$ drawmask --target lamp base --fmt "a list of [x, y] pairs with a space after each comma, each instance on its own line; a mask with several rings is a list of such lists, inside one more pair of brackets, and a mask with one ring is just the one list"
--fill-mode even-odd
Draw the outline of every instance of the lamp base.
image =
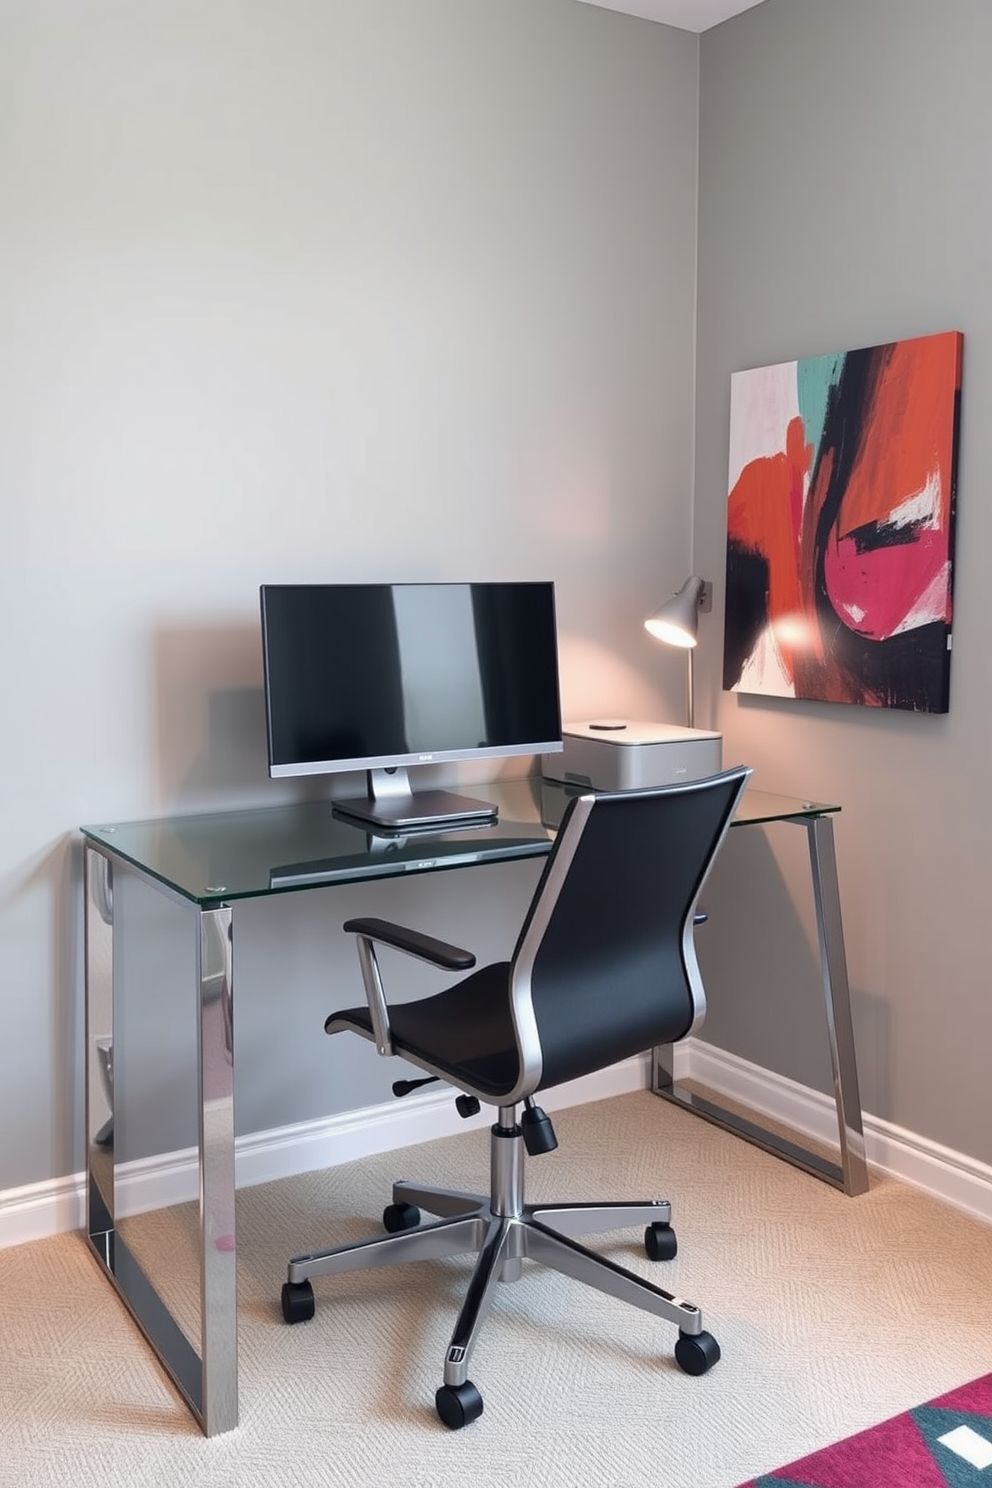
[[722, 735], [718, 732], [650, 722], [631, 721], [604, 729], [601, 721], [564, 724], [562, 752], [542, 756], [543, 777], [596, 790], [632, 790], [679, 783], [718, 773], [722, 767]]

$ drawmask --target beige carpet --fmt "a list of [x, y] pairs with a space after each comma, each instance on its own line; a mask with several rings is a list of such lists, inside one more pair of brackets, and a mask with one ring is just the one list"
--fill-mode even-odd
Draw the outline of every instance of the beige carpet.
[[[529, 1264], [520, 1283], [501, 1287], [470, 1370], [486, 1401], [483, 1417], [463, 1432], [448, 1433], [432, 1409], [445, 1346], [470, 1265], [466, 1259], [316, 1282], [316, 1319], [291, 1329], [280, 1320], [278, 1297], [288, 1254], [373, 1230], [395, 1175], [471, 1188], [486, 1184], [487, 1136], [477, 1132], [239, 1193], [241, 1426], [209, 1442], [201, 1435], [76, 1235], [0, 1252], [0, 1482], [3, 1488], [240, 1485], [304, 1488], [397, 1484], [407, 1488], [581, 1488], [727, 1488], [992, 1369], [992, 1231], [891, 1180], [876, 1178], [870, 1194], [853, 1200], [645, 1092], [555, 1114], [560, 1151], [528, 1164], [530, 1193], [547, 1197], [672, 1199], [681, 1251], [673, 1263], [651, 1266], [634, 1231], [598, 1242], [606, 1252], [698, 1304], [724, 1352], [720, 1363], [702, 1379], [684, 1376], [672, 1360], [675, 1329]], [[182, 1215], [156, 1221], [175, 1228], [174, 1256], [182, 1255]]]

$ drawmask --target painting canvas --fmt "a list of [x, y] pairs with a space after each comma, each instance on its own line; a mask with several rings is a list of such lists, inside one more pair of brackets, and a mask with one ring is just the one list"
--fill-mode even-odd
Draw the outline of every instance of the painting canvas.
[[726, 690], [937, 713], [948, 711], [956, 470], [963, 338], [959, 332], [947, 332], [735, 373], [732, 377], [724, 673]]

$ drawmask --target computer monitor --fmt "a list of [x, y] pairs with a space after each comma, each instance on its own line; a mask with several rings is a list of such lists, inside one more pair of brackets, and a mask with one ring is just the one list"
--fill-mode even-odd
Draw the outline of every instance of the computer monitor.
[[392, 832], [475, 823], [496, 817], [492, 804], [445, 791], [413, 789], [408, 772], [412, 766], [538, 754], [562, 748], [554, 590], [552, 582], [262, 585], [261, 618], [270, 777], [284, 777], [366, 770], [366, 795], [334, 800], [335, 811]]

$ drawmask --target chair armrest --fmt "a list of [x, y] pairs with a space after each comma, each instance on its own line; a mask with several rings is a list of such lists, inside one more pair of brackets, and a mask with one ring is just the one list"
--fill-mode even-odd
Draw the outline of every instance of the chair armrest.
[[469, 971], [476, 965], [476, 957], [468, 951], [406, 927], [377, 918], [355, 918], [344, 923], [343, 929], [369, 940], [382, 943], [447, 970], [456, 971]]
[[357, 918], [345, 921], [342, 929], [357, 936], [359, 960], [377, 1049], [381, 1055], [388, 1056], [393, 1053], [390, 1021], [375, 950], [375, 942], [385, 944], [444, 969], [455, 971], [471, 970], [477, 960], [472, 953], [408, 928], [378, 918]]

